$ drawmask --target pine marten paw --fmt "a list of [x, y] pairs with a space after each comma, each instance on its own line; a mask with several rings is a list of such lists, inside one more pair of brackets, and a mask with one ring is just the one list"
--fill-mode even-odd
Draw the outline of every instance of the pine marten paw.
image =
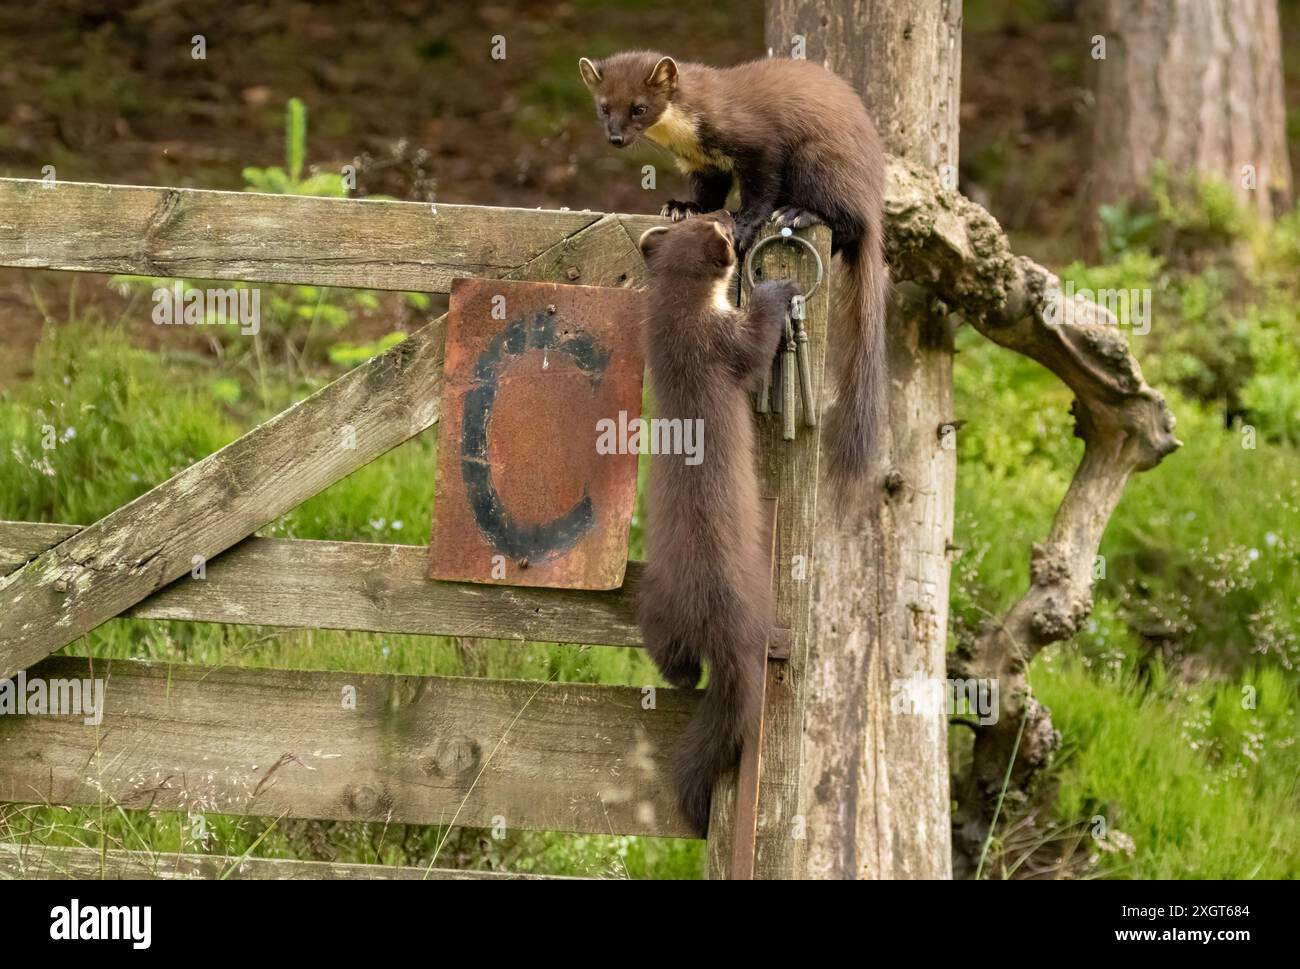
[[661, 208], [660, 216], [669, 218], [675, 222], [683, 220], [702, 213], [703, 209], [696, 203], [676, 200], [668, 200]]
[[779, 229], [785, 228], [799, 229], [823, 223], [823, 221], [818, 215], [809, 210], [794, 206], [785, 206], [774, 211], [769, 220]]
[[757, 223], [745, 221], [738, 221], [734, 231], [734, 247], [738, 255], [747, 253], [758, 233], [761, 223]]

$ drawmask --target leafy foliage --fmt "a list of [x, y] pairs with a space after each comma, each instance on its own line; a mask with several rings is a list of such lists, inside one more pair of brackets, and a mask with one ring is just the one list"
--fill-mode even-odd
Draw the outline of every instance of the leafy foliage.
[[300, 99], [291, 97], [286, 108], [286, 164], [284, 168], [273, 166], [264, 168], [246, 167], [242, 173], [248, 191], [277, 194], [344, 198], [349, 193], [343, 175], [331, 173], [313, 172], [303, 179], [308, 124], [306, 107]]
[[[287, 345], [299, 359], [308, 356], [319, 336], [333, 336], [347, 330], [356, 314], [378, 310], [380, 304], [375, 292], [306, 285], [260, 285], [262, 296], [260, 330], [274, 347]], [[286, 144], [285, 167], [244, 167], [245, 191], [275, 194], [344, 198], [349, 194], [346, 182], [341, 174], [311, 171], [304, 177], [308, 120], [307, 108], [299, 98], [290, 99], [286, 107]], [[358, 345], [348, 341], [332, 342], [321, 350], [335, 366], [354, 366], [404, 338], [404, 331], [395, 328], [381, 338]], [[182, 280], [122, 275], [114, 277], [114, 284], [142, 292], [181, 283], [186, 287], [206, 288], [212, 286], [247, 288], [248, 284], [197, 280]], [[251, 342], [221, 327], [212, 331], [230, 353], [239, 358], [255, 354], [261, 333]], [[419, 292], [406, 294], [406, 305], [417, 311], [428, 308], [428, 296]]]
[[[1269, 227], [1239, 212], [1227, 188], [1202, 179], [1193, 195], [1158, 176], [1150, 209], [1102, 213], [1113, 248], [1102, 265], [1072, 264], [1060, 274], [1081, 288], [1151, 290], [1151, 332], [1129, 340], [1150, 381], [1167, 393], [1185, 446], [1153, 471], [1132, 478], [1104, 536], [1093, 614], [1078, 635], [1045, 651], [1032, 666], [1034, 693], [1051, 708], [1066, 743], [1035, 803], [1023, 805], [1000, 825], [998, 871], [1013, 878], [1025, 874], [1033, 860], [1052, 855], [1068, 874], [1119, 877], [1297, 877], [1300, 861], [1294, 849], [1300, 677], [1300, 530], [1300, 295], [1297, 291], [1299, 210]], [[1019, 598], [1028, 582], [1028, 548], [1044, 536], [1083, 449], [1070, 435], [1069, 392], [1045, 370], [967, 333], [961, 333], [956, 378], [957, 412], [970, 420], [959, 437], [956, 543], [962, 550], [953, 574], [952, 635], [961, 642]]]

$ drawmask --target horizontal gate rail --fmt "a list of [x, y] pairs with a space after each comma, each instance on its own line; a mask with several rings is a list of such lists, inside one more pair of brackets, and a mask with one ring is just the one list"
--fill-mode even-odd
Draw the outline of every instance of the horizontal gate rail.
[[[642, 230], [663, 221], [650, 216], [607, 216], [601, 213], [356, 199], [337, 199], [206, 190], [0, 178], [0, 266], [63, 270], [447, 293], [454, 276], [541, 278], [515, 275], [547, 251], [562, 259], [566, 244], [603, 220], [615, 220], [634, 241]], [[576, 259], [562, 267], [560, 280], [595, 285], [616, 285]]]
[[676, 810], [668, 758], [696, 703], [695, 691], [501, 680], [194, 666], [57, 657], [26, 671], [26, 682], [104, 679], [105, 710], [101, 724], [87, 724], [80, 714], [0, 717], [0, 802], [94, 807], [107, 801], [125, 808], [258, 816], [677, 837], [694, 836]]
[[[644, 642], [636, 622], [636, 604], [645, 563], [629, 560], [621, 588], [601, 591], [441, 582], [426, 579], [428, 548], [419, 546], [252, 537], [206, 563], [204, 580], [182, 577], [120, 614], [122, 618], [168, 620], [459, 637], [526, 642], [639, 647]], [[80, 526], [0, 521], [0, 578], [80, 531]], [[790, 655], [790, 629], [773, 627], [768, 656], [779, 660]]]
[[4, 577], [51, 548], [80, 531], [82, 526], [50, 523], [8, 522], [0, 520], [0, 578]]
[[[637, 646], [643, 641], [635, 619], [636, 597], [643, 565], [630, 561], [623, 587], [606, 592], [434, 582], [426, 578], [428, 549], [420, 546], [262, 538], [249, 538], [206, 564], [204, 580], [182, 577], [123, 613], [123, 618], [179, 620], [297, 628], [338, 629], [384, 633], [438, 635], [522, 641]], [[78, 531], [76, 526], [0, 522], [0, 577]]]

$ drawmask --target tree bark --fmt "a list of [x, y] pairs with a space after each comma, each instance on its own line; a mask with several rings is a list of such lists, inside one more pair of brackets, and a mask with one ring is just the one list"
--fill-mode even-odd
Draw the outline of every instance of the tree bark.
[[1090, 46], [1095, 102], [1089, 213], [1101, 205], [1123, 203], [1140, 196], [1147, 187], [1153, 164], [1162, 159], [1174, 174], [1196, 169], [1226, 177], [1246, 204], [1267, 219], [1290, 206], [1292, 180], [1286, 142], [1286, 123], [1277, 0], [1088, 0], [1083, 19]]
[[[896, 286], [888, 336], [889, 415], [863, 500], [847, 514], [821, 513], [813, 553], [814, 599], [804, 694], [803, 750], [799, 803], [804, 820], [803, 873], [813, 878], [946, 878], [951, 876], [949, 776], [946, 715], [941, 707], [898, 713], [895, 699], [905, 684], [920, 682], [939, 688], [944, 680], [955, 469], [952, 402], [952, 334], [946, 310], [918, 288], [905, 284]], [[947, 187], [956, 187], [961, 0], [767, 0], [767, 42], [775, 57], [801, 53], [854, 83], [877, 122], [888, 150], [935, 174]]]

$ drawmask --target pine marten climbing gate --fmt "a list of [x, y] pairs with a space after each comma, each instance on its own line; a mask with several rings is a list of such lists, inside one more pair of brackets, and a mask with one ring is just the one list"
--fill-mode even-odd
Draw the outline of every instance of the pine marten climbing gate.
[[[0, 802], [75, 806], [110, 802], [127, 809], [678, 837], [688, 836], [666, 779], [666, 758], [695, 703], [694, 691], [657, 690], [650, 705], [641, 687], [229, 668], [51, 656], [110, 618], [158, 619], [623, 646], [640, 645], [634, 610], [641, 566], [630, 561], [621, 587], [607, 593], [430, 581], [424, 547], [258, 538], [254, 532], [439, 420], [445, 321], [440, 319], [94, 524], [0, 522], [0, 678], [106, 683], [102, 724], [67, 716], [0, 716]], [[636, 287], [645, 268], [634, 240], [662, 219], [644, 216], [334, 199], [0, 179], [0, 266], [446, 293], [455, 276]], [[759, 417], [762, 489], [771, 500], [776, 625], [769, 643], [762, 743], [745, 755], [736, 782], [715, 794], [707, 851], [710, 877], [792, 876], [788, 850], [765, 852], [764, 846], [797, 837], [801, 678], [805, 676], [810, 583], [807, 556], [816, 522], [820, 427], [783, 441], [780, 420]], [[0, 844], [0, 870], [35, 874], [211, 876], [229, 870], [258, 877], [474, 877], [483, 873], [211, 857]], [[829, 232], [816, 226], [799, 233], [812, 247], [764, 246], [758, 274], [794, 278], [810, 289], [820, 262], [830, 267]], [[822, 285], [804, 307], [809, 382], [820, 395], [831, 285]], [[352, 427], [354, 448], [337, 447], [339, 428]], [[204, 581], [189, 578], [195, 555], [206, 562]]]

